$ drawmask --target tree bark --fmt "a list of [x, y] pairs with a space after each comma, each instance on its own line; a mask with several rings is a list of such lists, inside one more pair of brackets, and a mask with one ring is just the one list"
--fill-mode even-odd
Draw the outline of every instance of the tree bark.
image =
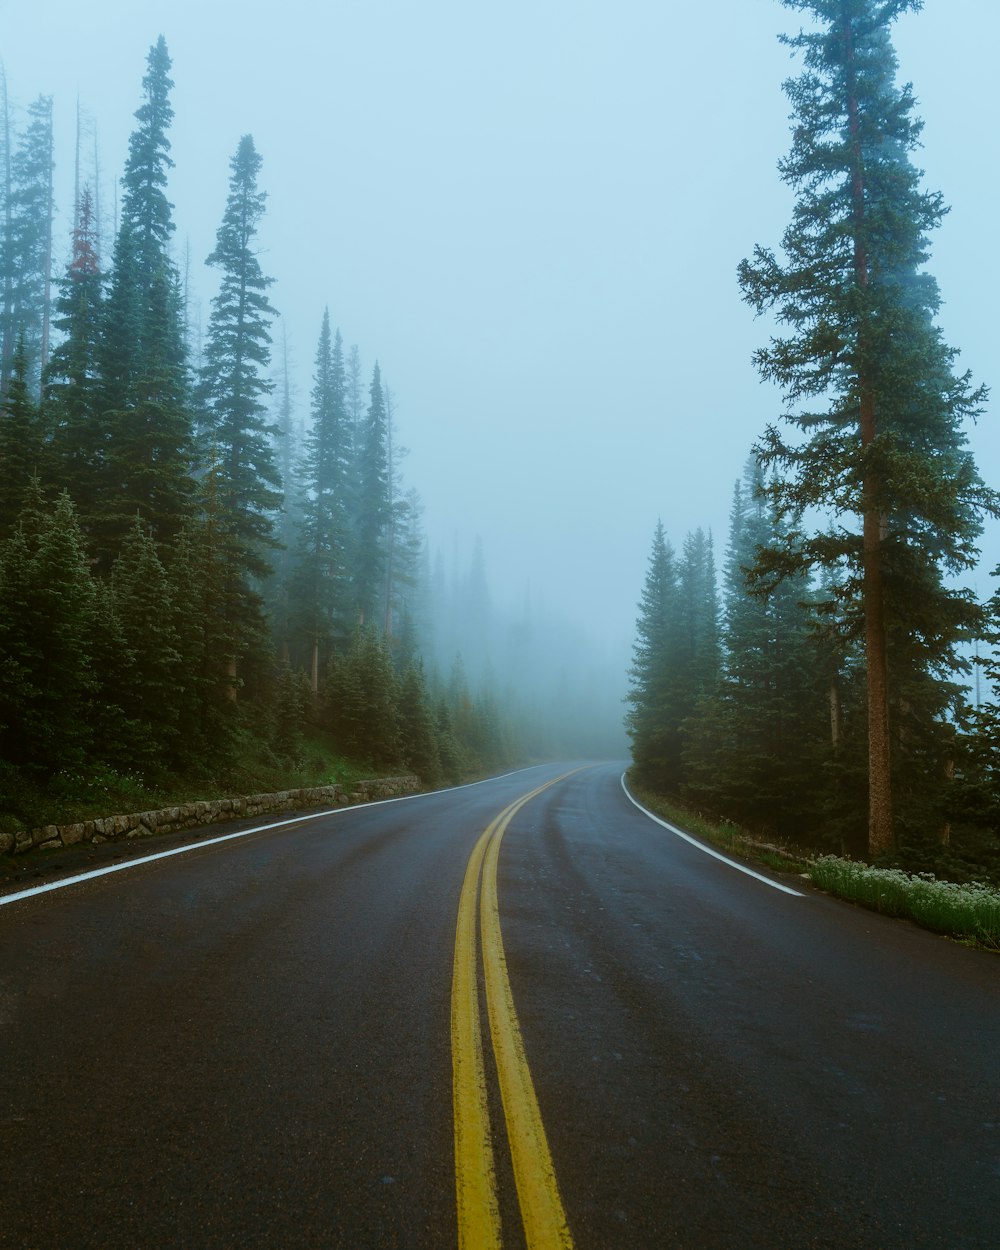
[[13, 277], [11, 266], [10, 244], [12, 225], [12, 204], [11, 133], [9, 101], [5, 73], [0, 65], [0, 106], [2, 110], [2, 157], [3, 161], [4, 251], [2, 308], [0, 314], [2, 329], [0, 336], [0, 399], [6, 394], [10, 376], [14, 347], [13, 308]]
[[830, 678], [829, 692], [831, 747], [835, 756], [839, 753], [841, 740], [841, 703], [839, 686], [836, 674]]
[[54, 143], [52, 101], [51, 96], [49, 100], [48, 121], [46, 228], [45, 246], [41, 348], [41, 368], [43, 376], [49, 359], [50, 349], [51, 298], [51, 281], [54, 219], [54, 192], [53, 181], [54, 159]]
[[235, 658], [229, 658], [226, 664], [226, 676], [227, 680], [226, 689], [226, 696], [227, 700], [235, 703], [237, 701], [239, 680], [238, 681], [237, 663]]
[[395, 469], [393, 453], [393, 419], [394, 407], [391, 393], [386, 386], [385, 394], [387, 439], [386, 444], [388, 471], [388, 514], [386, 532], [386, 565], [384, 595], [384, 633], [386, 638], [392, 638], [394, 582], [395, 572], [394, 566], [395, 550]]
[[[881, 483], [871, 467], [864, 464], [861, 490], [864, 633], [867, 675], [867, 708], [869, 759], [869, 816], [868, 843], [869, 855], [874, 857], [891, 849], [894, 843], [890, 760], [888, 654], [882, 570], [882, 547], [885, 519], [880, 506]], [[845, 14], [843, 22], [847, 92], [847, 110], [852, 149], [851, 191], [852, 197], [854, 279], [859, 288], [869, 288], [869, 268], [864, 236], [865, 204], [864, 162], [861, 144], [851, 19]], [[856, 345], [860, 440], [863, 457], [874, 442], [877, 432], [877, 415], [864, 327], [867, 314], [863, 312]]]
[[872, 857], [891, 850], [894, 842], [891, 781], [887, 639], [882, 581], [881, 548], [882, 517], [876, 508], [866, 507], [863, 524], [863, 580], [865, 648], [866, 652], [869, 756], [869, 816], [868, 849]]

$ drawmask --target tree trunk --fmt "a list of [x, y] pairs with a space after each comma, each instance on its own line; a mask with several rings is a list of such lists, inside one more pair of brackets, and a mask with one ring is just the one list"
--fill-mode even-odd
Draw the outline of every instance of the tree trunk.
[[12, 257], [11, 253], [12, 209], [11, 198], [12, 188], [10, 112], [5, 73], [0, 64], [0, 107], [2, 111], [0, 122], [3, 132], [1, 140], [3, 167], [3, 202], [4, 208], [3, 247], [0, 253], [3, 257], [3, 283], [2, 306], [0, 310], [0, 397], [5, 396], [10, 376], [14, 347], [13, 289]]
[[[867, 711], [869, 750], [869, 816], [868, 843], [869, 855], [873, 857], [892, 849], [894, 841], [892, 804], [889, 727], [888, 652], [882, 570], [882, 543], [885, 520], [880, 507], [881, 483], [870, 467], [863, 462], [861, 494], [863, 537], [863, 582], [864, 634], [867, 672]], [[852, 167], [851, 178], [855, 283], [865, 290], [870, 284], [864, 233], [865, 215], [865, 175], [860, 133], [851, 17], [845, 15], [842, 29], [845, 51], [847, 110], [852, 146]], [[866, 349], [864, 319], [867, 313], [863, 311], [857, 344], [857, 380], [860, 410], [860, 440], [863, 457], [876, 438], [877, 414]]]
[[841, 740], [841, 699], [837, 675], [835, 674], [830, 678], [829, 692], [831, 747], [835, 756], [839, 753]]
[[[881, 553], [882, 516], [873, 508], [865, 508], [863, 561], [864, 631], [867, 674], [867, 695], [869, 758], [869, 820], [868, 843], [869, 855], [873, 857], [891, 850], [894, 843], [891, 784], [887, 642], [882, 581]], [[871, 488], [870, 483], [865, 481], [866, 494]]]
[[227, 679], [226, 688], [226, 696], [227, 700], [235, 703], [237, 701], [238, 687], [237, 663], [234, 657], [227, 661], [226, 668], [226, 675]]
[[46, 228], [45, 244], [42, 323], [41, 344], [41, 369], [43, 379], [50, 353], [51, 289], [52, 254], [53, 250], [54, 191], [53, 184], [54, 156], [54, 146], [52, 101], [50, 96], [49, 100], [48, 123]]
[[[949, 786], [954, 783], [956, 766], [954, 757], [950, 757], [945, 760], [944, 767], [944, 777]], [[942, 846], [950, 846], [951, 822], [946, 819], [942, 823], [939, 830], [939, 841]]]
[[393, 451], [393, 419], [394, 407], [391, 393], [386, 386], [385, 391], [386, 419], [386, 448], [388, 471], [388, 514], [386, 534], [386, 564], [384, 594], [384, 633], [386, 638], [392, 638], [394, 579], [395, 533], [395, 469]]
[[97, 131], [95, 122], [94, 131], [94, 199], [95, 213], [94, 236], [95, 250], [99, 259], [103, 254], [101, 191], [100, 174], [101, 170]]

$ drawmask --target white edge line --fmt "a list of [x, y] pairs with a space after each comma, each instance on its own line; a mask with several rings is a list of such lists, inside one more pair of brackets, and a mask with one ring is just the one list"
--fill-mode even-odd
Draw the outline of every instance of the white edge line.
[[623, 791], [631, 803], [653, 821], [706, 854], [775, 889], [795, 897], [806, 897], [803, 893], [763, 875], [711, 848], [685, 832], [655, 815], [636, 800], [627, 789], [624, 772], [620, 778]]
[[0, 896], [0, 907], [9, 904], [86, 881], [206, 847], [291, 825], [372, 807], [430, 797], [434, 795], [469, 788], [515, 775], [540, 765], [537, 765], [454, 787], [362, 803], [314, 812], [194, 842], [178, 847], [92, 870], [9, 894]]

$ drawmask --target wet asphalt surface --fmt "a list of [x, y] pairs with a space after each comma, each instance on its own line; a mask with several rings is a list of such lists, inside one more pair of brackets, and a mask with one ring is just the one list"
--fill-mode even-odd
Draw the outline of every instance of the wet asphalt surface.
[[[466, 862], [478, 835], [507, 804], [569, 766], [545, 766], [455, 791], [352, 809], [226, 842], [0, 906], [0, 1246], [49, 1250], [140, 1248], [449, 1248], [456, 1245], [451, 1103], [450, 994], [457, 906]], [[645, 818], [622, 794], [619, 766], [595, 765], [543, 792], [516, 815], [501, 847], [499, 893], [504, 944], [525, 1045], [575, 1245], [582, 1250], [856, 1247], [860, 1250], [994, 1250], [1000, 1209], [1000, 960], [825, 897], [795, 878], [775, 878], [804, 892], [793, 898], [708, 857]], [[182, 841], [174, 837], [126, 849], [80, 850], [45, 864], [43, 876], [0, 879], [0, 895]], [[498, 1150], [505, 1248], [524, 1246], [508, 1162]]]

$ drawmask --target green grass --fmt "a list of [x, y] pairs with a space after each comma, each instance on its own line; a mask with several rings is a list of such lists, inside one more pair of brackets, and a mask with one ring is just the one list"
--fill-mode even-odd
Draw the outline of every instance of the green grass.
[[874, 868], [864, 863], [832, 856], [823, 856], [811, 862], [809, 874], [814, 883], [828, 892], [889, 916], [907, 918], [928, 929], [954, 937], [968, 939], [988, 949], [1000, 951], [1000, 890], [981, 884], [960, 884], [938, 880], [930, 873], [912, 875], [897, 869]]

